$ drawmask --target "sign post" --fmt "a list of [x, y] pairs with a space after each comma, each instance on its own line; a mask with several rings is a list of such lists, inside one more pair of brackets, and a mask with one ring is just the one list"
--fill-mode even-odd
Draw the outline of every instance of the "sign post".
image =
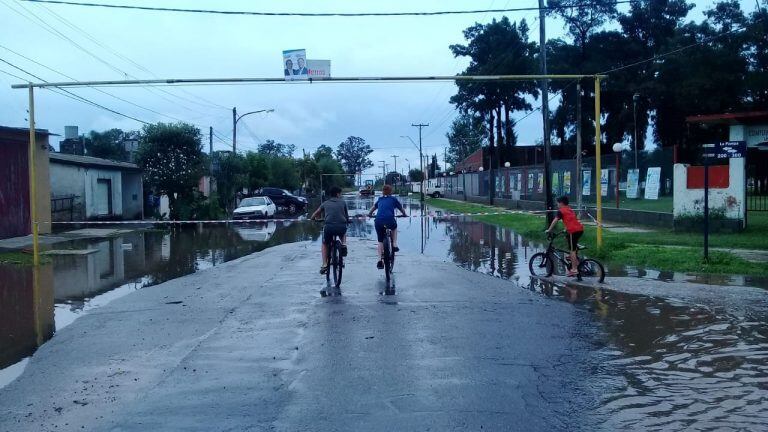
[[704, 159], [704, 261], [708, 263], [709, 235], [709, 166], [709, 155], [705, 154]]

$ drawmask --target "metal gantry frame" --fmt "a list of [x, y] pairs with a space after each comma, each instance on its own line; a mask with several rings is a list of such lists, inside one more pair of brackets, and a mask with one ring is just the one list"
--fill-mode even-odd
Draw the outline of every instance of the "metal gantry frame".
[[[321, 79], [310, 79], [306, 81], [287, 81], [283, 78], [260, 78], [256, 77], [236, 78], [202, 78], [180, 79], [118, 80], [51, 82], [15, 84], [10, 87], [14, 89], [28, 89], [29, 97], [29, 122], [30, 136], [29, 159], [31, 229], [33, 238], [33, 262], [35, 267], [39, 267], [39, 224], [37, 210], [37, 189], [35, 173], [35, 158], [36, 142], [34, 88], [86, 88], [120, 86], [153, 86], [216, 85], [258, 84], [271, 84], [308, 85], [322, 83], [371, 83], [446, 82], [499, 81], [572, 80], [593, 79], [595, 87], [595, 128], [596, 172], [599, 176], [601, 171], [600, 92], [601, 79], [606, 75], [592, 74], [555, 74], [553, 75], [484, 75], [476, 76], [460, 75], [365, 77], [333, 77]], [[597, 230], [597, 246], [602, 247], [602, 214], [601, 181], [596, 181]]]

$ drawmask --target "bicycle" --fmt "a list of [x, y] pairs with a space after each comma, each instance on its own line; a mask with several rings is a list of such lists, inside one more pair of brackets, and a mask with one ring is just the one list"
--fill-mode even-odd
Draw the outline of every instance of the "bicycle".
[[[559, 249], [554, 246], [554, 240], [559, 236], [565, 234], [565, 231], [555, 234], [549, 233], [547, 236], [549, 243], [546, 251], [537, 253], [532, 256], [529, 261], [529, 270], [532, 275], [539, 277], [551, 277], [554, 273], [555, 262], [563, 265], [567, 269], [571, 268], [570, 252], [563, 249]], [[603, 265], [596, 260], [588, 258], [582, 259], [577, 255], [579, 262], [576, 276], [578, 281], [583, 281], [585, 277], [589, 280], [595, 280], [599, 283], [603, 283], [605, 278], [605, 271]], [[577, 252], [587, 248], [578, 244]]]
[[[391, 230], [388, 226], [385, 231], [385, 234], [383, 242], [383, 247], [382, 260], [384, 264], [384, 267], [386, 283], [389, 286], [391, 279], [392, 272], [394, 267], [395, 259], [395, 254], [393, 242], [391, 232]], [[407, 217], [402, 215], [398, 215], [397, 218]]]
[[335, 288], [339, 288], [341, 283], [344, 265], [344, 259], [342, 251], [342, 244], [340, 236], [336, 235], [333, 235], [330, 242], [326, 243], [327, 258], [328, 268], [326, 272], [326, 282], [330, 286], [331, 276], [332, 275]]

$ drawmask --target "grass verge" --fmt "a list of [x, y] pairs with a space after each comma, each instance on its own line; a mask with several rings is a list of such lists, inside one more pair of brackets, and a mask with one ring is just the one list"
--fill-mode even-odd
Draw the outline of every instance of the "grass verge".
[[[691, 233], [677, 233], [670, 231], [656, 231], [637, 233], [620, 233], [603, 230], [603, 247], [598, 250], [596, 246], [596, 227], [586, 226], [581, 242], [588, 247], [589, 255], [607, 262], [648, 267], [660, 270], [717, 274], [734, 274], [760, 276], [768, 276], [768, 264], [749, 262], [730, 253], [711, 250], [709, 263], [704, 263], [702, 259], [702, 236]], [[768, 250], [765, 233], [768, 226], [761, 229], [762, 224], [768, 225], [768, 215], [751, 216], [750, 224], [757, 222], [744, 232], [733, 234], [717, 234], [710, 237], [710, 247], [721, 247]], [[544, 216], [520, 213], [513, 214], [476, 216], [477, 220], [508, 228], [531, 240], [546, 241]], [[440, 199], [430, 199], [427, 204], [455, 213], [465, 213], [469, 214], [501, 210], [490, 206]], [[683, 246], [672, 248], [664, 246]]]
[[[33, 256], [31, 253], [19, 252], [0, 252], [0, 264], [6, 264], [26, 266], [33, 266]], [[50, 258], [45, 256], [40, 256], [40, 263], [46, 263], [50, 262]]]

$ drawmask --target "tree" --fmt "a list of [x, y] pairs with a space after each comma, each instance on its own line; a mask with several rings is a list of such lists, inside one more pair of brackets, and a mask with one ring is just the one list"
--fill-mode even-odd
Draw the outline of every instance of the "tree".
[[[507, 16], [498, 21], [494, 19], [488, 24], [477, 23], [464, 31], [464, 38], [470, 42], [466, 45], [457, 44], [449, 46], [455, 57], [470, 57], [470, 64], [461, 75], [533, 74], [538, 72], [536, 62], [536, 44], [529, 41], [529, 27], [524, 19], [518, 23], [510, 22]], [[536, 82], [530, 80], [498, 82], [457, 81], [458, 93], [449, 100], [463, 113], [470, 113], [482, 117], [485, 123], [491, 154], [496, 152], [496, 147], [504, 147], [508, 153], [514, 144], [513, 136], [514, 121], [510, 118], [513, 111], [533, 109], [528, 98], [538, 96], [539, 92]], [[498, 163], [499, 157], [493, 159]]]
[[333, 150], [330, 146], [324, 145], [320, 145], [313, 154], [313, 158], [317, 161], [324, 159], [334, 159], [334, 154]]
[[408, 176], [409, 180], [412, 182], [420, 182], [424, 180], [424, 176], [422, 171], [418, 168], [414, 168], [409, 171]]
[[204, 170], [201, 137], [201, 131], [195, 126], [180, 122], [173, 124], [160, 123], [145, 125], [142, 130], [140, 138], [140, 144], [137, 156], [137, 164], [142, 168], [145, 184], [157, 194], [163, 194], [168, 195], [171, 219], [177, 219], [180, 213], [177, 204], [180, 200], [193, 200], [193, 192]]
[[439, 172], [441, 168], [439, 164], [438, 163], [437, 154], [433, 155], [430, 163], [428, 167], [429, 178], [435, 178]]
[[274, 140], [268, 139], [263, 143], [258, 145], [257, 152], [266, 156], [278, 157], [291, 158], [295, 150], [295, 145], [291, 144], [286, 144], [275, 142]]
[[268, 185], [270, 180], [271, 172], [270, 166], [268, 162], [267, 157], [259, 153], [247, 151], [245, 158], [246, 166], [247, 187], [251, 190], [255, 190]]
[[85, 139], [84, 145], [86, 151], [86, 155], [101, 158], [119, 161], [128, 161], [128, 154], [123, 145], [123, 141], [131, 135], [119, 129], [114, 128], [103, 132], [91, 131]]
[[364, 139], [359, 137], [351, 136], [337, 146], [336, 156], [343, 166], [345, 171], [349, 174], [357, 174], [373, 166], [373, 162], [368, 157], [373, 151], [370, 146], [366, 144]]
[[248, 184], [248, 166], [246, 157], [232, 152], [215, 152], [212, 157], [214, 158], [214, 172], [211, 173], [216, 181], [216, 189], [220, 208], [231, 210], [235, 203], [236, 193]]
[[450, 166], [454, 166], [468, 157], [482, 146], [486, 132], [481, 118], [470, 114], [462, 114], [453, 121], [446, 135], [449, 145], [447, 152], [447, 162]]

